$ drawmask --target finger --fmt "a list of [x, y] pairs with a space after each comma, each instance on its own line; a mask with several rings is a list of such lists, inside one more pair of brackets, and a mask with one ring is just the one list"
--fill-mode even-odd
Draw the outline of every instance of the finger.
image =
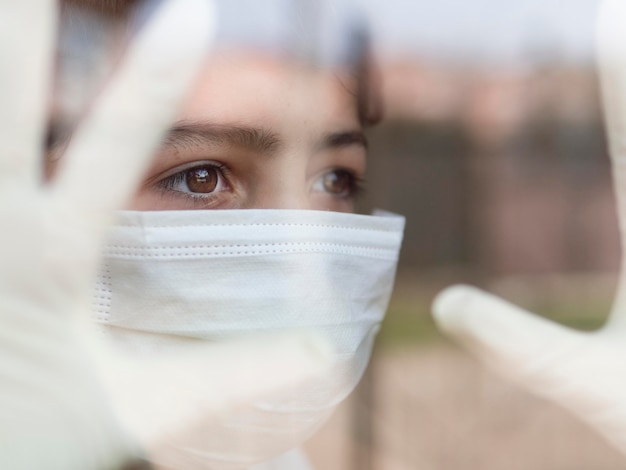
[[[597, 25], [597, 62], [600, 80], [602, 101], [605, 118], [609, 148], [612, 164], [614, 182], [617, 199], [618, 217], [623, 248], [626, 244], [626, 30], [623, 26], [626, 19], [626, 2], [619, 0], [605, 0], [601, 5]], [[626, 324], [626, 302], [626, 279], [623, 274], [611, 318], [612, 323]]]
[[626, 30], [623, 26], [626, 19], [626, 3], [621, 0], [605, 0], [601, 6], [598, 18], [597, 29], [597, 50], [598, 66], [601, 83], [601, 89], [611, 156], [615, 164], [622, 165], [626, 163], [626, 82]]
[[175, 116], [188, 88], [197, 74], [213, 37], [213, 13], [211, 0], [169, 0], [162, 6], [132, 45], [114, 81], [105, 91], [88, 117], [75, 134], [64, 157], [63, 167], [54, 187], [55, 197], [72, 214], [72, 218], [85, 226], [100, 229], [105, 225], [113, 210], [121, 207], [133, 189], [149, 158], [156, 149], [163, 134]]
[[485, 362], [530, 391], [568, 409], [572, 413], [589, 424], [623, 452], [626, 448], [624, 433], [624, 411], [621, 405], [624, 397], [622, 343], [620, 336], [607, 336], [608, 330], [595, 334], [570, 331], [558, 325], [532, 315], [498, 298], [466, 286], [454, 286], [441, 293], [435, 301], [433, 308], [436, 320], [445, 332], [458, 339]]
[[175, 356], [148, 360], [133, 360], [125, 356], [113, 359], [108, 352], [106, 359], [107, 383], [116, 408], [126, 429], [144, 446], [157, 441], [167, 433], [173, 433], [198, 423], [199, 420], [227, 415], [233, 408], [279, 391], [284, 391], [326, 372], [330, 365], [331, 355], [330, 347], [323, 337], [309, 333], [293, 333], [285, 335], [234, 341], [216, 345], [203, 345]]
[[5, 0], [0, 3], [0, 43], [3, 47], [0, 51], [0, 101], [2, 108], [0, 115], [0, 177], [3, 181], [7, 180], [16, 181], [20, 184], [27, 182], [34, 185], [38, 182], [41, 164], [40, 158], [45, 126], [48, 88], [51, 70], [52, 50], [54, 39], [56, 11], [54, 0]]
[[440, 328], [491, 365], [506, 373], [511, 378], [526, 381], [529, 377], [549, 380], [551, 374], [557, 371], [550, 367], [557, 362], [562, 355], [571, 350], [584, 338], [582, 333], [571, 331], [559, 325], [525, 311], [501, 299], [473, 287], [459, 285], [448, 288], [439, 294], [433, 304], [433, 313], [436, 321]]

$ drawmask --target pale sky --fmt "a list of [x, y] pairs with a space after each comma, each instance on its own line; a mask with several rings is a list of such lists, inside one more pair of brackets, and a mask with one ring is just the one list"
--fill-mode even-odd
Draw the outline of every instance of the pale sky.
[[[217, 0], [221, 15], [222, 34], [226, 37], [245, 37], [246, 41], [258, 44], [270, 43], [279, 47], [290, 41], [287, 30], [305, 31], [308, 19], [317, 14], [325, 18], [322, 28], [336, 20], [320, 11], [334, 11], [333, 15], [344, 17], [334, 25], [346, 23], [344, 11], [353, 11], [344, 5], [348, 3], [361, 3], [369, 12], [376, 42], [383, 50], [407, 50], [420, 55], [431, 55], [437, 58], [453, 58], [467, 61], [498, 60], [518, 61], [536, 58], [543, 53], [553, 59], [571, 61], [590, 60], [593, 48], [593, 31], [598, 0], [353, 0]], [[328, 30], [321, 37], [327, 37]]]
[[433, 0], [359, 0], [369, 9], [377, 37], [382, 44], [389, 48], [405, 48], [419, 53], [473, 60], [487, 59], [496, 60], [521, 60], [535, 55], [538, 49], [564, 60], [590, 60], [593, 48], [593, 29], [599, 0]]

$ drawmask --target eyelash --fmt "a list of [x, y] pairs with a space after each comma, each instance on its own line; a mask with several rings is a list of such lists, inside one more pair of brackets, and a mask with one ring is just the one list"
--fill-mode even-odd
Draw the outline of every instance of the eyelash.
[[354, 170], [343, 167], [335, 167], [327, 170], [318, 177], [314, 184], [315, 187], [320, 181], [323, 186], [322, 178], [326, 176], [334, 173], [338, 175], [342, 174], [347, 175], [350, 179], [348, 183], [348, 188], [345, 194], [334, 194], [328, 190], [327, 193], [328, 194], [339, 199], [356, 199], [365, 192], [365, 179], [357, 174]]
[[[165, 195], [186, 199], [199, 208], [208, 206], [217, 198], [219, 194], [230, 189], [229, 179], [231, 172], [227, 166], [219, 162], [210, 161], [194, 162], [188, 166], [176, 169], [176, 172], [164, 177], [153, 185]], [[336, 167], [328, 169], [318, 176], [313, 187], [317, 190], [337, 199], [347, 200], [356, 199], [365, 192], [365, 180], [353, 170], [345, 167]], [[217, 173], [218, 182], [217, 186], [225, 185], [225, 188], [205, 193], [194, 192], [188, 187], [189, 191], [183, 191], [175, 188], [181, 184], [187, 184], [187, 177], [189, 172], [203, 168], [210, 168]], [[333, 174], [348, 177], [347, 190], [343, 193], [335, 194], [324, 189], [323, 177]], [[319, 184], [323, 189], [315, 188]]]
[[218, 182], [217, 185], [224, 185], [227, 191], [230, 187], [229, 180], [230, 171], [228, 167], [220, 162], [210, 161], [204, 162], [196, 162], [186, 167], [178, 168], [176, 172], [159, 180], [154, 186], [166, 194], [172, 194], [178, 197], [184, 197], [196, 202], [205, 202], [211, 199], [224, 190], [216, 190], [206, 193], [195, 193], [192, 191], [182, 191], [174, 188], [181, 184], [186, 184], [186, 180], [188, 173], [194, 170], [198, 170], [204, 168], [210, 168], [217, 173]]

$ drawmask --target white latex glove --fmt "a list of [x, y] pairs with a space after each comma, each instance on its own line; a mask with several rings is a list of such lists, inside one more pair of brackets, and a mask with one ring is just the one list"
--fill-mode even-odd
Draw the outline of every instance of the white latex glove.
[[203, 346], [182, 356], [167, 356], [154, 363], [116, 356], [97, 341], [89, 319], [89, 299], [100, 246], [108, 220], [130, 195], [149, 158], [176, 112], [184, 93], [199, 69], [213, 35], [211, 0], [169, 0], [135, 40], [117, 74], [75, 134], [60, 167], [58, 177], [45, 187], [41, 183], [42, 152], [57, 3], [51, 0], [1, 0], [0, 5], [0, 233], [0, 469], [90, 470], [119, 468], [140, 451], [208, 413], [227, 413], [231, 407], [319, 372], [326, 362], [324, 343], [306, 334], [213, 347]]
[[[565, 407], [590, 425], [626, 454], [626, 279], [623, 259], [621, 279], [609, 322], [601, 330], [591, 333], [574, 331], [531, 314], [500, 299], [471, 287], [455, 286], [444, 290], [435, 300], [433, 308], [436, 321], [444, 331], [458, 340], [486, 362], [538, 395], [548, 398]], [[598, 27], [598, 60], [616, 192], [623, 249], [626, 235], [626, 26], [626, 0], [605, 0], [601, 6]]]

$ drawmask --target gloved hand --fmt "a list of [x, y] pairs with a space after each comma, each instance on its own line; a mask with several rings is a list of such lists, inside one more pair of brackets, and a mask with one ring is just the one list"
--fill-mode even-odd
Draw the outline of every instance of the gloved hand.
[[[612, 313], [608, 322], [601, 330], [591, 333], [574, 331], [535, 316], [491, 295], [467, 286], [453, 286], [444, 291], [435, 299], [433, 310], [437, 322], [444, 331], [458, 340], [486, 362], [538, 395], [548, 398], [568, 409], [605, 437], [626, 454], [626, 280], [623, 261], [622, 275]], [[601, 6], [598, 27], [598, 61], [617, 198], [623, 250], [626, 234], [626, 27], [626, 3], [622, 0], [605, 0]]]
[[144, 362], [116, 355], [99, 342], [90, 322], [89, 296], [98, 262], [99, 248], [112, 213], [126, 201], [162, 135], [177, 112], [177, 106], [200, 67], [213, 35], [211, 0], [171, 0], [165, 3], [132, 45], [114, 81], [108, 86], [75, 134], [63, 158], [57, 179], [45, 185], [41, 184], [42, 151], [54, 34], [55, 2], [51, 0], [5, 0], [0, 3], [0, 277], [0, 468], [14, 470], [31, 469], [76, 470], [121, 468], [131, 458], [205, 413], [227, 413], [230, 407], [318, 372], [325, 364], [324, 344], [308, 334], [213, 347], [203, 346], [180, 355]]

